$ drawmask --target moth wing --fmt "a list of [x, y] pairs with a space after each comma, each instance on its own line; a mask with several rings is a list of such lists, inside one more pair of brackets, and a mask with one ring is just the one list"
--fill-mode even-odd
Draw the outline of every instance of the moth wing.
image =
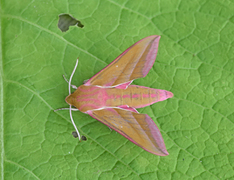
[[166, 149], [162, 136], [158, 128], [152, 119], [146, 114], [141, 114], [131, 111], [124, 110], [120, 108], [108, 108], [100, 110], [88, 111], [87, 112], [88, 114], [94, 118], [98, 120], [119, 133], [137, 145], [149, 152], [160, 156], [165, 156], [169, 154]]
[[120, 84], [126, 83], [138, 78], [145, 77], [154, 64], [156, 58], [158, 47], [160, 36], [154, 35], [153, 36], [149, 36], [137, 42], [130, 47], [121, 54], [110, 64], [98, 73], [92, 77], [89, 81], [84, 84], [87, 85], [95, 85], [107, 87], [112, 86], [116, 86]]

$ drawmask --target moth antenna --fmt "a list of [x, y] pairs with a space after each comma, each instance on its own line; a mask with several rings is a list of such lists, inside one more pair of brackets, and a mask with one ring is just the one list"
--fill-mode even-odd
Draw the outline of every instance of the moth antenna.
[[80, 141], [80, 138], [81, 140], [80, 134], [74, 122], [72, 115], [72, 111], [71, 108], [72, 110], [71, 106], [71, 104], [69, 110], [71, 121], [76, 131]]
[[[72, 117], [72, 110], [71, 105], [69, 105], [69, 109], [71, 121], [76, 131], [80, 141], [81, 138], [79, 132], [76, 126]], [[68, 83], [69, 85], [69, 96], [71, 93], [71, 81], [74, 74], [78, 65], [78, 58], [75, 65], [75, 66], [71, 75]]]
[[[63, 76], [64, 80], [69, 84], [69, 83], [66, 78], [64, 74]], [[73, 85], [70, 86], [74, 89], [77, 89], [77, 86]]]

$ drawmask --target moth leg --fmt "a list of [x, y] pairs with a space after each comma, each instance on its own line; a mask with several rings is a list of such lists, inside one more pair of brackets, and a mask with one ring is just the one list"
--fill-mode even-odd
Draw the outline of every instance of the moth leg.
[[90, 80], [88, 79], [86, 80], [84, 80], [83, 83], [84, 84], [88, 82]]
[[[54, 112], [61, 110], [70, 110], [70, 108], [61, 108], [54, 110]], [[75, 108], [71, 108], [72, 111], [79, 111], [79, 110]]]
[[[69, 84], [68, 80], [66, 78], [64, 74], [63, 77], [68, 84]], [[77, 89], [77, 86], [73, 85], [70, 86], [74, 89]]]

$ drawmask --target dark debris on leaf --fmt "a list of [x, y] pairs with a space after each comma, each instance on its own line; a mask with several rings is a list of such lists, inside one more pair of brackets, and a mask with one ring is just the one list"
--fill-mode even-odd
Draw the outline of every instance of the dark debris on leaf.
[[86, 137], [82, 135], [81, 138], [84, 142], [85, 141], [88, 139]]
[[75, 131], [73, 131], [72, 134], [74, 138], [77, 138], [78, 136], [77, 132]]
[[68, 14], [60, 14], [59, 16], [58, 27], [62, 32], [66, 32], [69, 28], [69, 26], [75, 26], [75, 25], [81, 28], [85, 27], [83, 26], [85, 25], [81, 24], [81, 22], [70, 15]]
[[[78, 135], [76, 131], [73, 131], [72, 134], [75, 139], [76, 137], [77, 139]], [[87, 140], [86, 136], [82, 135], [81, 138], [81, 140], [86, 141]]]

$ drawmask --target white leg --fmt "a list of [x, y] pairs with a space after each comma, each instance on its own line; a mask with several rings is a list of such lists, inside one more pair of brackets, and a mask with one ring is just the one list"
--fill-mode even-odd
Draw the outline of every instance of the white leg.
[[[77, 86], [73, 85], [70, 86], [74, 89], [77, 89]], [[63, 74], [63, 77], [67, 83], [69, 83], [65, 77]]]
[[88, 79], [86, 80], [84, 80], [83, 83], [84, 84], [88, 82], [90, 80]]
[[[54, 112], [61, 110], [70, 110], [70, 108], [61, 108], [54, 110]], [[71, 108], [72, 111], [79, 111], [79, 110], [75, 108]]]

